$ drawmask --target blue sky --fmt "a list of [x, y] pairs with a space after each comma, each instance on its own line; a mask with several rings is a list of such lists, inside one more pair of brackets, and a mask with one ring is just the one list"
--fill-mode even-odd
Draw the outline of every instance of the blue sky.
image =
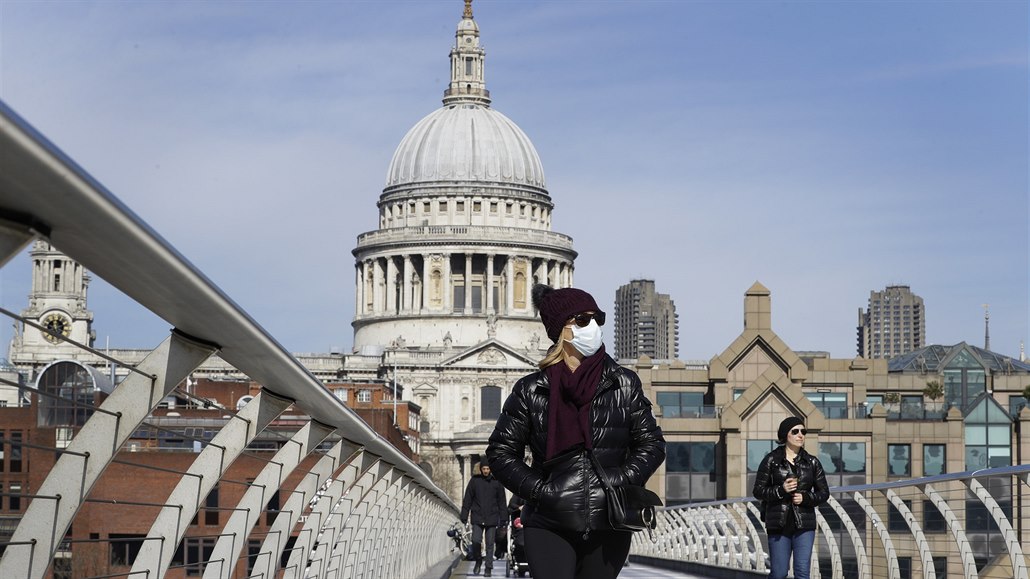
[[[494, 107], [519, 124], [538, 148], [554, 203], [553, 228], [575, 238], [577, 284], [611, 307], [616, 287], [634, 278], [650, 278], [675, 300], [680, 318], [681, 359], [709, 359], [742, 331], [743, 292], [757, 279], [772, 291], [774, 328], [790, 347], [854, 357], [857, 314], [872, 290], [903, 282], [925, 299], [929, 342], [983, 344], [983, 303], [990, 303], [992, 349], [1015, 357], [1028, 334], [1028, 220], [1028, 10], [1026, 2], [476, 1], [473, 6], [487, 52], [487, 81]], [[394, 2], [5, 2], [0, 5], [0, 97], [75, 159], [175, 246], [293, 352], [351, 348], [354, 293], [353, 250], [357, 236], [378, 226], [376, 204], [393, 150], [410, 127], [439, 106], [449, 73], [448, 53], [462, 10], [461, 0]], [[89, 290], [99, 346], [153, 347], [164, 338], [169, 326], [96, 279]], [[0, 271], [0, 303], [16, 312], [26, 307], [30, 269], [24, 255]]]

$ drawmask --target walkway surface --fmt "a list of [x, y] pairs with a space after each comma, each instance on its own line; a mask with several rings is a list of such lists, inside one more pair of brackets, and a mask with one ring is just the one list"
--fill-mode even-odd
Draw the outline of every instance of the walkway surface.
[[[623, 569], [618, 579], [704, 579], [700, 576], [687, 574], [639, 564], [631, 563]], [[472, 574], [474, 562], [468, 561], [459, 561], [449, 579], [464, 579], [470, 577], [483, 577], [482, 572], [477, 576]], [[492, 577], [496, 578], [501, 577], [514, 576], [506, 573], [508, 563], [504, 560], [494, 561]], [[527, 572], [526, 577], [532, 577]]]

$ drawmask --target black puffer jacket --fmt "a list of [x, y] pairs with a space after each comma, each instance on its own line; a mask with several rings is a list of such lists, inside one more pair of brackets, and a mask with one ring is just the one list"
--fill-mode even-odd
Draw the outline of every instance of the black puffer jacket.
[[[604, 492], [587, 453], [581, 447], [565, 452], [545, 463], [549, 393], [549, 385], [545, 372], [538, 371], [519, 380], [508, 398], [489, 442], [487, 453], [494, 475], [512, 492], [528, 500], [521, 519], [525, 526], [580, 531], [610, 529]], [[613, 485], [630, 484], [643, 485], [665, 459], [665, 441], [636, 374], [623, 368], [606, 355], [600, 381], [591, 405], [591, 415], [593, 452]], [[523, 459], [527, 444], [532, 452], [533, 466], [526, 465]]]
[[[821, 462], [817, 458], [801, 448], [792, 466], [786, 459], [786, 446], [779, 446], [765, 456], [759, 466], [753, 490], [753, 496], [764, 502], [766, 528], [770, 533], [783, 529], [788, 516], [794, 516], [795, 530], [814, 530], [816, 526], [815, 508], [829, 499], [829, 490]], [[783, 489], [784, 481], [791, 476], [798, 476], [798, 491], [804, 495], [801, 505], [793, 505], [791, 495]]]

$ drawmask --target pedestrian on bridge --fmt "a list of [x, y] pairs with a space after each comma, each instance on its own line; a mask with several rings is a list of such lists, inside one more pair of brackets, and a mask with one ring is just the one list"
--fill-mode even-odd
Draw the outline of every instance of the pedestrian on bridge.
[[[665, 441], [636, 374], [620, 365], [605, 352], [601, 332], [606, 316], [589, 293], [575, 288], [555, 289], [545, 285], [535, 285], [531, 294], [552, 345], [537, 371], [519, 380], [506, 401], [486, 451], [497, 478], [515, 494], [526, 499], [521, 518], [527, 559], [533, 579], [616, 579], [628, 557], [632, 533], [614, 529], [609, 521], [605, 492], [592, 459], [599, 465], [612, 485], [643, 485], [665, 459]], [[525, 462], [527, 445], [532, 455], [531, 466]]]
[[770, 579], [786, 579], [792, 555], [794, 579], [809, 579], [816, 525], [815, 508], [829, 499], [829, 489], [821, 462], [803, 448], [807, 431], [801, 418], [791, 416], [780, 422], [777, 434], [780, 445], [766, 455], [759, 466], [752, 494], [761, 501], [767, 531], [770, 555]]
[[486, 563], [484, 577], [491, 577], [494, 559], [493, 554], [496, 532], [499, 526], [507, 525], [507, 512], [505, 492], [500, 482], [492, 476], [491, 467], [485, 462], [480, 462], [480, 474], [472, 477], [466, 488], [461, 507], [460, 520], [467, 525], [471, 516], [472, 534], [472, 547], [475, 564], [473, 574], [479, 575], [485, 555]]

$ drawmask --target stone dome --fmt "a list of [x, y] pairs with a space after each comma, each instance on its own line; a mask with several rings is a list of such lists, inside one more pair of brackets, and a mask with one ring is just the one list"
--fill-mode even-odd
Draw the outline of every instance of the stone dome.
[[446, 105], [423, 118], [407, 134], [396, 149], [388, 170], [386, 186], [391, 187], [407, 184], [445, 181], [465, 181], [510, 184], [545, 189], [545, 182], [543, 168], [538, 154], [529, 138], [515, 123], [499, 112], [485, 105], [459, 102]]

